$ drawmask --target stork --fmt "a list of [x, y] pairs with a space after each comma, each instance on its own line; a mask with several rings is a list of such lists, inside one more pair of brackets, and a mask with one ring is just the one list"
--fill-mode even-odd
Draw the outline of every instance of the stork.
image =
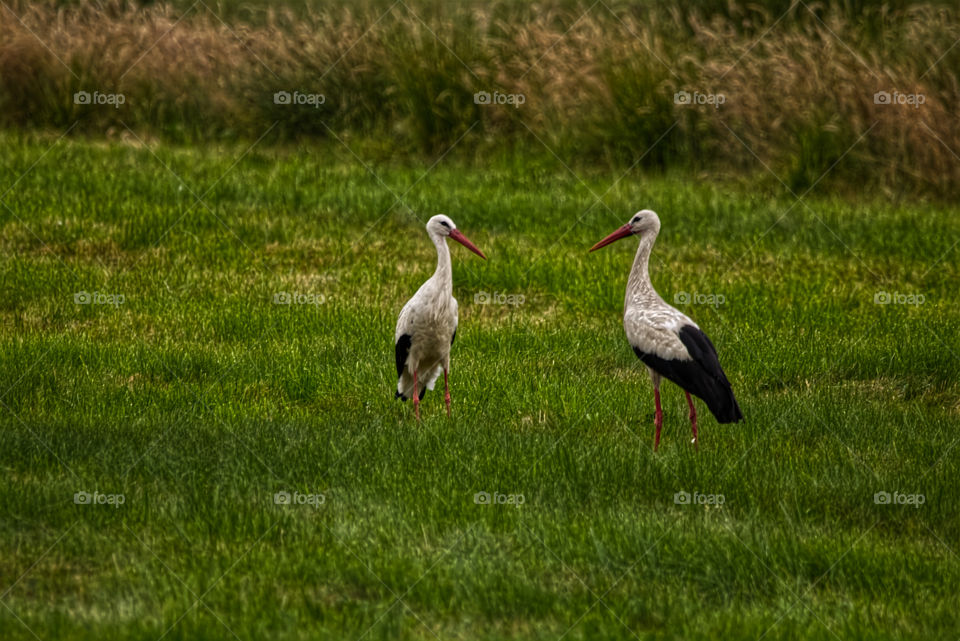
[[696, 411], [691, 397], [691, 393], [704, 401], [719, 423], [733, 423], [742, 420], [743, 416], [732, 391], [731, 386], [720, 365], [716, 351], [710, 340], [690, 318], [664, 301], [652, 287], [648, 270], [649, 257], [661, 227], [659, 217], [652, 210], [641, 210], [634, 215], [630, 221], [594, 245], [591, 252], [631, 235], [640, 235], [639, 246], [627, 284], [624, 313], [624, 327], [629, 342], [637, 356], [647, 367], [653, 384], [655, 403], [655, 432], [654, 451], [658, 449], [663, 418], [659, 390], [661, 378], [666, 378], [684, 389], [688, 406], [694, 445], [698, 447], [698, 428]]
[[403, 307], [398, 318], [395, 334], [395, 352], [398, 381], [395, 397], [404, 401], [412, 397], [416, 418], [420, 420], [419, 405], [427, 389], [432, 390], [441, 372], [444, 376], [445, 395], [444, 399], [448, 417], [451, 412], [448, 379], [450, 350], [456, 334], [458, 323], [458, 304], [452, 293], [452, 270], [450, 253], [446, 240], [448, 236], [485, 260], [485, 255], [457, 229], [453, 221], [444, 214], [431, 217], [426, 226], [429, 237], [436, 247], [438, 258], [435, 272]]

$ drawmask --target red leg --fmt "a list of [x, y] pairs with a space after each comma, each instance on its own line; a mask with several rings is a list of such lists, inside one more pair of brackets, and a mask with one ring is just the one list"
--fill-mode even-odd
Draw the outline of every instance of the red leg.
[[699, 442], [698, 437], [698, 428], [696, 411], [689, 392], [687, 391], [686, 396], [689, 407], [689, 419], [690, 417], [694, 445], [698, 449]]
[[417, 379], [417, 372], [418, 371], [414, 370], [413, 377], [413, 404], [414, 406], [416, 419], [419, 421], [420, 419], [419, 407], [420, 403], [419, 396], [419, 391]]
[[654, 451], [657, 451], [659, 445], [663, 418], [660, 400], [659, 387], [654, 387], [655, 399], [655, 438]]
[[444, 398], [448, 417], [452, 416], [451, 415], [451, 398], [449, 390], [448, 381], [448, 376], [447, 371], [448, 370], [444, 369], [444, 376], [445, 394]]

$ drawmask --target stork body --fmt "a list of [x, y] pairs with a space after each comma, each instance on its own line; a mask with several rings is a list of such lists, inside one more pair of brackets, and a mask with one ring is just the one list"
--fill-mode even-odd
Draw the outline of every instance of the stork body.
[[660, 229], [659, 217], [651, 210], [642, 210], [633, 217], [631, 221], [595, 245], [591, 251], [631, 235], [640, 235], [639, 246], [628, 281], [624, 309], [624, 327], [629, 343], [640, 360], [647, 366], [654, 387], [655, 405], [655, 450], [659, 444], [662, 422], [659, 389], [661, 379], [665, 378], [684, 389], [688, 403], [694, 444], [699, 443], [696, 411], [690, 394], [700, 397], [719, 423], [737, 422], [744, 419], [729, 382], [720, 365], [716, 350], [710, 340], [690, 318], [664, 301], [650, 283], [648, 265], [650, 255]]
[[398, 381], [395, 397], [402, 400], [413, 399], [415, 414], [419, 420], [419, 404], [427, 390], [432, 390], [442, 372], [445, 380], [445, 401], [448, 417], [450, 413], [450, 397], [448, 379], [451, 346], [455, 338], [458, 322], [458, 304], [452, 294], [452, 269], [450, 252], [445, 239], [452, 238], [480, 256], [486, 258], [456, 227], [450, 218], [441, 215], [430, 218], [426, 226], [429, 237], [437, 249], [437, 266], [435, 272], [403, 307], [398, 318], [395, 334], [395, 352]]

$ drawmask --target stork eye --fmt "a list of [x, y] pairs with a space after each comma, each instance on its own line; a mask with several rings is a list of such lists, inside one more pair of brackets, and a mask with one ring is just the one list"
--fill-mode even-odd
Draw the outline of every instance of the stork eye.
[[446, 228], [448, 228], [449, 230], [450, 227], [448, 223], [444, 221], [441, 221], [440, 224]]
[[640, 217], [638, 216], [637, 216], [632, 219], [631, 223], [637, 223], [640, 221]]

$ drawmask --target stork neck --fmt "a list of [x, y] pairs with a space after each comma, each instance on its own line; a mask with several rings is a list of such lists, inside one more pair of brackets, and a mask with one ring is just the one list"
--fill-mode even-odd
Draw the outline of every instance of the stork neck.
[[433, 277], [448, 289], [452, 291], [452, 269], [450, 253], [445, 237], [437, 236], [431, 236], [436, 247], [438, 256], [437, 266]]
[[637, 304], [641, 305], [655, 301], [658, 297], [651, 283], [648, 269], [649, 259], [657, 234], [648, 232], [641, 235], [639, 245], [627, 284], [625, 307]]

